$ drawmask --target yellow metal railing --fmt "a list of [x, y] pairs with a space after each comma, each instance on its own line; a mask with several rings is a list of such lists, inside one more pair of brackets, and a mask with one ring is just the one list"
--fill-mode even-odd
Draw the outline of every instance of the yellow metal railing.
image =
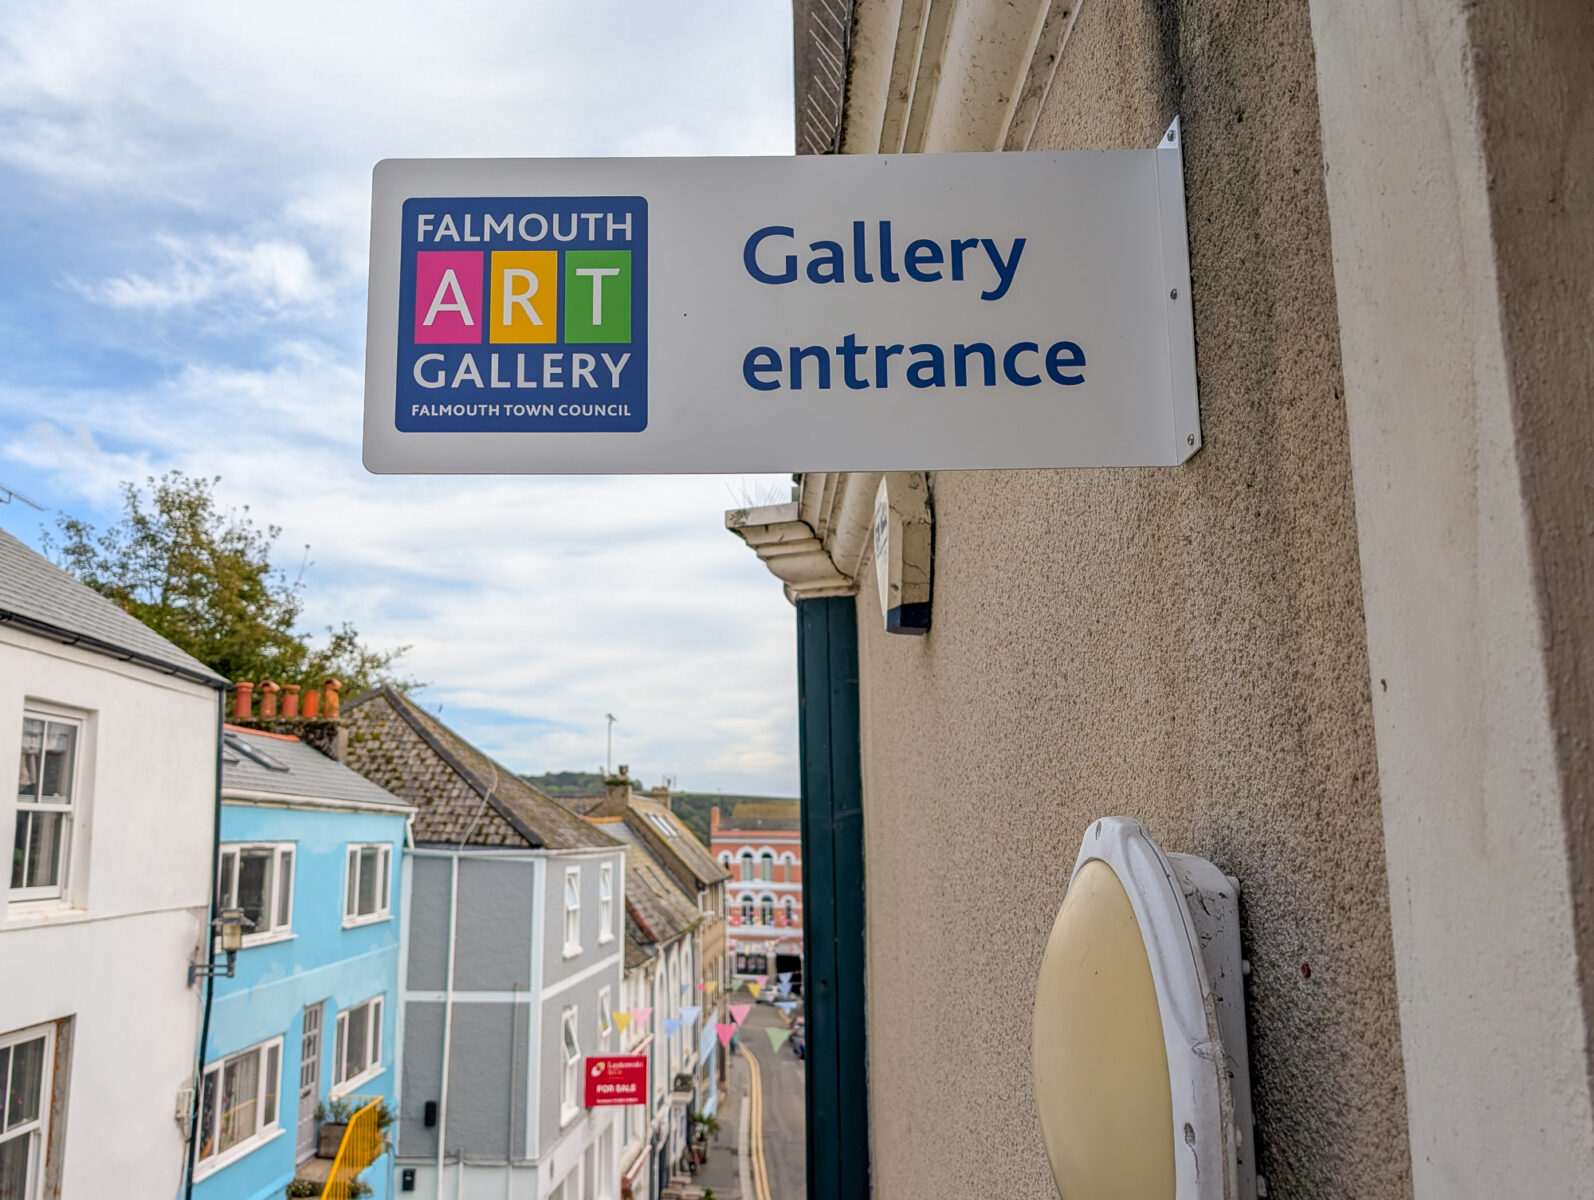
[[364, 1102], [349, 1119], [330, 1175], [321, 1194], [321, 1200], [350, 1200], [357, 1176], [381, 1155], [386, 1148], [385, 1139], [379, 1126], [378, 1111], [382, 1103], [381, 1097], [351, 1096], [346, 1098], [352, 1103]]

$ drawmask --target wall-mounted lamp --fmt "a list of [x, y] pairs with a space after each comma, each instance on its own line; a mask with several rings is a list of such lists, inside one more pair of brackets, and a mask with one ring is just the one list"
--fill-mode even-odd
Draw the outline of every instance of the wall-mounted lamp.
[[219, 932], [220, 947], [226, 957], [225, 968], [212, 961], [208, 963], [189, 963], [188, 981], [190, 986], [200, 977], [235, 978], [236, 955], [241, 947], [245, 927], [253, 927], [254, 923], [246, 917], [243, 910], [238, 908], [221, 909], [211, 926]]
[[1257, 1197], [1238, 915], [1238, 882], [1202, 858], [1163, 854], [1140, 821], [1110, 816], [1094, 822], [1087, 831], [1042, 961], [1034, 1011], [1033, 1066], [1037, 1105], [1052, 1172], [1062, 1200], [1253, 1200]]

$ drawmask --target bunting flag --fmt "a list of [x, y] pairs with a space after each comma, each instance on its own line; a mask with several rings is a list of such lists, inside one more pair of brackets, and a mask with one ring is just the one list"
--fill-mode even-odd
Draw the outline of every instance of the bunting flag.
[[782, 1046], [791, 1036], [791, 1029], [771, 1027], [765, 1030], [769, 1037], [772, 1050], [778, 1052]]
[[638, 1022], [640, 1026], [646, 1026], [649, 1021], [654, 1010], [650, 1007], [637, 1007], [630, 1010], [630, 1015]]
[[695, 1024], [700, 1014], [701, 1010], [700, 1006], [694, 1006], [682, 1005], [679, 1010], [681, 1018], [688, 1024]]
[[781, 972], [778, 976], [779, 982], [783, 985], [789, 985], [793, 979], [794, 972]]
[[735, 1026], [739, 1026], [745, 1019], [751, 1010], [752, 1005], [729, 1005], [729, 1012], [735, 1023]]
[[616, 1028], [623, 1034], [633, 1019], [630, 1012], [621, 1010], [614, 1010], [611, 1014]]
[[728, 1049], [732, 1038], [736, 1031], [736, 1025], [720, 1023], [716, 1025], [716, 1032], [719, 1040], [722, 1046]]
[[790, 1018], [796, 1007], [796, 1001], [778, 1001], [775, 1006], [786, 1016]]
[[680, 986], [680, 992], [683, 997], [687, 995], [690, 989], [690, 985], [689, 982], [682, 982]]
[[696, 990], [701, 991], [705, 990], [705, 983], [701, 982], [695, 983]]
[[792, 984], [788, 981], [783, 981], [778, 985], [777, 990], [780, 995], [787, 996], [791, 995]]
[[762, 988], [760, 984], [756, 982], [748, 983], [748, 989], [756, 999], [760, 995]]
[[682, 1021], [677, 1018], [670, 1018], [666, 1017], [661, 1019], [661, 1025], [664, 1033], [668, 1036], [674, 1035], [682, 1026]]

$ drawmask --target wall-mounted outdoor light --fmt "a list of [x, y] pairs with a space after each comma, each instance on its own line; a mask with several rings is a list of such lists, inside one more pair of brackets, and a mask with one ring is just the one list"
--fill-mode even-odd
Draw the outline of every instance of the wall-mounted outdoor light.
[[226, 954], [225, 968], [215, 963], [189, 963], [188, 981], [190, 986], [199, 978], [206, 977], [235, 978], [236, 955], [242, 945], [242, 939], [245, 927], [253, 927], [254, 923], [247, 918], [241, 908], [229, 908], [221, 911], [211, 925], [219, 932], [220, 949]]
[[1202, 858], [1162, 852], [1138, 820], [1110, 816], [1094, 822], [1087, 831], [1042, 961], [1034, 1011], [1033, 1066], [1038, 1110], [1052, 1172], [1062, 1200], [1254, 1200], [1257, 1195], [1238, 918], [1238, 882]]

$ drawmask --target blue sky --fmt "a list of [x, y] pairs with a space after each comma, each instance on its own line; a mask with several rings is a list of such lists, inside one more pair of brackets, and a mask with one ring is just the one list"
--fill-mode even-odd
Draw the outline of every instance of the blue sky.
[[412, 644], [403, 666], [431, 684], [422, 700], [518, 770], [594, 769], [604, 760], [604, 712], [616, 713], [615, 756], [651, 783], [667, 773], [688, 789], [796, 794], [795, 622], [777, 582], [721, 525], [725, 507], [785, 497], [784, 477], [377, 478], [362, 471], [359, 449], [370, 168], [382, 157], [781, 154], [791, 152], [790, 5], [777, 0], [418, 3], [10, 3], [0, 8], [0, 482], [50, 507], [0, 506], [0, 524], [32, 544], [60, 512], [105, 525], [117, 517], [119, 483], [174, 469], [222, 477], [221, 499], [283, 529], [277, 560], [293, 574], [308, 543], [306, 627], [351, 620], [374, 645]]

